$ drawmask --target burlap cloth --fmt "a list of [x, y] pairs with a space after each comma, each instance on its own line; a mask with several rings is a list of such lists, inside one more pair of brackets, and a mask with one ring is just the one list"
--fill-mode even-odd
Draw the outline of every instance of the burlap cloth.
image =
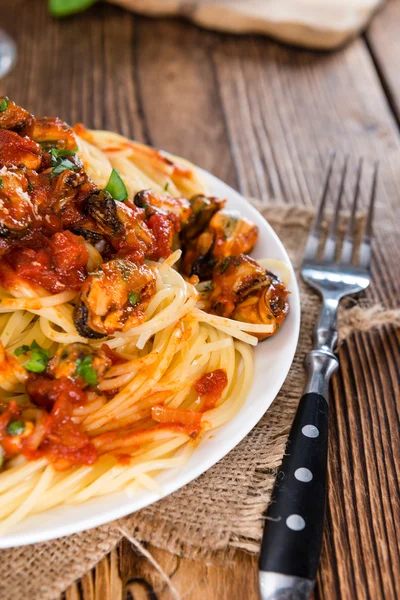
[[[299, 280], [301, 288], [302, 323], [298, 349], [286, 381], [272, 406], [248, 436], [228, 455], [201, 477], [172, 495], [141, 511], [111, 524], [57, 540], [18, 548], [0, 551], [0, 600], [12, 600], [26, 598], [33, 600], [53, 600], [73, 582], [89, 570], [118, 543], [122, 536], [119, 524], [137, 539], [186, 557], [204, 556], [217, 550], [240, 548], [253, 552], [258, 551], [263, 525], [263, 513], [268, 503], [276, 469], [281, 461], [288, 432], [304, 382], [303, 359], [310, 346], [311, 331], [319, 308], [319, 299]], [[294, 206], [262, 205], [255, 203], [274, 228], [287, 249], [295, 267], [299, 266], [307, 233], [313, 214], [311, 210]], [[400, 323], [400, 311], [386, 310], [379, 306], [367, 306], [359, 305], [341, 311], [339, 326], [341, 340], [355, 331], [386, 323]]]

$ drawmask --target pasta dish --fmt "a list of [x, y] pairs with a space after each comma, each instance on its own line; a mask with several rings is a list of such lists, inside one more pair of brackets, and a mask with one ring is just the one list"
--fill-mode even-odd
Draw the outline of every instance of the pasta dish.
[[288, 312], [287, 268], [273, 260], [255, 260], [248, 255], [258, 240], [258, 226], [225, 206], [226, 200], [210, 196], [198, 170], [187, 161], [110, 132], [88, 130], [79, 123], [72, 128], [58, 118], [36, 118], [7, 97], [0, 97], [0, 534], [27, 516], [64, 503], [79, 504], [92, 498], [123, 490], [130, 495], [142, 488], [159, 491], [156, 473], [183, 465], [205, 434], [227, 422], [240, 408], [250, 389], [253, 373], [253, 345], [277, 333]]

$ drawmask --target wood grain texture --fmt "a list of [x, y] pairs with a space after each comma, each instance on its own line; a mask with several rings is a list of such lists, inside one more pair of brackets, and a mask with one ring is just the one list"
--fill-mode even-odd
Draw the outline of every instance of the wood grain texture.
[[400, 81], [398, 65], [398, 57], [400, 53], [400, 38], [399, 34], [400, 20], [400, 0], [389, 0], [387, 5], [384, 10], [380, 12], [370, 26], [365, 36], [370, 50], [380, 74], [382, 85], [384, 86], [390, 106], [396, 116], [397, 120], [400, 126]]
[[[391, 18], [382, 13], [367, 34], [368, 46], [362, 38], [339, 54], [329, 55], [294, 50], [257, 37], [238, 38], [210, 33], [179, 21], [159, 21], [135, 17], [117, 8], [100, 5], [77, 18], [55, 23], [47, 16], [45, 1], [13, 0], [2, 13], [2, 25], [18, 40], [19, 60], [15, 71], [0, 82], [0, 89], [37, 114], [57, 114], [70, 122], [81, 121], [92, 127], [107, 128], [183, 155], [209, 170], [249, 196], [310, 205], [317, 201], [326, 154], [334, 147], [341, 153], [383, 157], [385, 173], [380, 187], [377, 235], [373, 271], [375, 284], [368, 293], [371, 300], [385, 300], [393, 306], [398, 300], [400, 248], [395, 227], [400, 181], [397, 169], [400, 138], [395, 107], [400, 103], [392, 49], [398, 41], [393, 16], [398, 14], [398, 1], [390, 3]], [[389, 328], [353, 337], [340, 349], [341, 370], [333, 382], [327, 521], [322, 559], [314, 600], [394, 600], [400, 597], [399, 412], [399, 383], [400, 341], [398, 333]], [[230, 563], [220, 552], [211, 563], [184, 560], [154, 548], [149, 549], [184, 598], [191, 600], [253, 600], [257, 599], [256, 558], [239, 552]], [[125, 542], [64, 594], [65, 600], [167, 600], [172, 596], [156, 571]], [[390, 103], [385, 92], [390, 88], [392, 94]]]

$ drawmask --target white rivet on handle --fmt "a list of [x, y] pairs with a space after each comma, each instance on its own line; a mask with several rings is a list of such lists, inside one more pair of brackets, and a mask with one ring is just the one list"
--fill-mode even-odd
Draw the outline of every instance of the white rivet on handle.
[[313, 477], [313, 476], [312, 472], [308, 469], [303, 467], [299, 467], [301, 468], [296, 469], [294, 475], [297, 480], [306, 483], [312, 481]]
[[286, 525], [291, 529], [295, 531], [299, 531], [304, 529], [306, 525], [305, 521], [302, 516], [295, 514], [291, 514], [286, 520]]
[[302, 431], [303, 435], [310, 438], [317, 438], [319, 435], [319, 431], [317, 427], [313, 425], [310, 424], [308, 425], [303, 426]]

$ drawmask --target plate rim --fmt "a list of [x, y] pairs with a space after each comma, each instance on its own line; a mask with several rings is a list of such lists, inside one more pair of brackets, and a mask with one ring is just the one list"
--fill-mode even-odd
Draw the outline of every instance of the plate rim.
[[[252, 430], [267, 411], [278, 394], [290, 371], [298, 344], [301, 320], [299, 287], [294, 269], [287, 251], [279, 237], [268, 222], [252, 204], [239, 192], [215, 176], [200, 167], [196, 167], [210, 188], [212, 193], [214, 187], [221, 187], [225, 188], [229, 206], [229, 198], [233, 197], [241, 203], [246, 203], [246, 210], [254, 215], [256, 220], [263, 218], [270, 235], [279, 247], [287, 262], [291, 275], [291, 312], [295, 313], [294, 332], [294, 338], [288, 351], [289, 357], [287, 370], [284, 375], [279, 376], [272, 392], [273, 396], [267, 405], [254, 411], [252, 418], [246, 420], [244, 425], [224, 446], [222, 452], [211, 453], [200, 465], [191, 469], [188, 474], [177, 476], [173, 482], [167, 482], [161, 494], [150, 492], [144, 493], [147, 500], [135, 502], [135, 498], [130, 498], [121, 506], [116, 506], [98, 511], [94, 510], [92, 515], [60, 524], [55, 527], [51, 527], [25, 532], [18, 532], [6, 534], [0, 537], [0, 549], [10, 548], [58, 539], [110, 523], [115, 520], [134, 513], [159, 501], [187, 485], [206, 472], [234, 449]], [[60, 509], [61, 505], [42, 513], [27, 517], [27, 520], [42, 518], [53, 510]], [[97, 499], [92, 499], [81, 505], [66, 505], [76, 510], [85, 505], [95, 505]], [[124, 492], [118, 492], [101, 498], [113, 498]], [[168, 470], [164, 475], [172, 472]]]

